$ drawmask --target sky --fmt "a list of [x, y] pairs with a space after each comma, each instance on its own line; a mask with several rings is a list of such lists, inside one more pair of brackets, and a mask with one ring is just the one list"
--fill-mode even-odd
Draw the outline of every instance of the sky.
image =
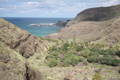
[[53, 18], [51, 17], [56, 18], [72, 18], [76, 16], [77, 14], [85, 9], [95, 7], [103, 7], [115, 5], [120, 4], [120, 0], [0, 0], [0, 17], [44, 17], [48, 18], [46, 17]]

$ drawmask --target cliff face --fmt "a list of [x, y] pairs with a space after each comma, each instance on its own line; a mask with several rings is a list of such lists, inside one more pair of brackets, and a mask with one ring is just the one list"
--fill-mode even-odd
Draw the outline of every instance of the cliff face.
[[44, 50], [44, 46], [45, 47], [43, 43], [45, 42], [44, 40], [44, 42], [36, 37], [32, 35], [28, 32], [19, 28], [12, 24], [8, 22], [3, 19], [0, 18], [0, 41], [7, 45], [8, 46], [12, 49], [16, 50], [18, 52], [25, 57], [28, 58], [33, 55], [35, 54], [33, 53], [39, 53]]
[[78, 23], [82, 21], [102, 21], [109, 20], [116, 17], [120, 16], [120, 5], [116, 5], [116, 6], [107, 7], [103, 7], [93, 8], [87, 9], [81, 12], [73, 19], [66, 24], [66, 27], [68, 27], [74, 24]]

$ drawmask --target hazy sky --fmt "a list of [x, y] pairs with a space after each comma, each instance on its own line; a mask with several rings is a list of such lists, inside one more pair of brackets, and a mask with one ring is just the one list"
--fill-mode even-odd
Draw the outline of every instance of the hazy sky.
[[81, 11], [87, 8], [95, 7], [108, 6], [119, 4], [120, 4], [120, 0], [0, 0], [0, 17], [66, 17], [70, 18], [74, 17]]

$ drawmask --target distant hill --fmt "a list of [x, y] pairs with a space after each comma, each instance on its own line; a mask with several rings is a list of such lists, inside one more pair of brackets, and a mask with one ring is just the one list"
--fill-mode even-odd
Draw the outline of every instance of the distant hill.
[[120, 30], [120, 5], [117, 5], [117, 6], [97, 8], [94, 8], [85, 10], [77, 15], [77, 17], [67, 23], [67, 26], [70, 25], [72, 26], [68, 27], [66, 27], [58, 31], [56, 32], [58, 33], [47, 35], [49, 36], [45, 36], [48, 38], [55, 39], [67, 39], [76, 38], [81, 40], [82, 41], [95, 41], [104, 43], [108, 45], [111, 45], [116, 43], [119, 42], [120, 38], [120, 34], [119, 36]]
[[103, 7], [93, 8], [87, 9], [83, 11], [78, 14], [77, 15], [77, 16], [66, 24], [66, 27], [68, 27], [74, 24], [78, 23], [82, 21], [102, 21], [109, 20], [116, 17], [120, 16], [120, 5], [116, 5], [116, 6], [107, 7]]

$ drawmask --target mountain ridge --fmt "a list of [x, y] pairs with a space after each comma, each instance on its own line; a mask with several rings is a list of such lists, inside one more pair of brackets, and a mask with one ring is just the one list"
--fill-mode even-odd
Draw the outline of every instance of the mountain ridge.
[[109, 20], [116, 17], [120, 16], [119, 12], [120, 14], [120, 4], [118, 5], [116, 5], [108, 7], [102, 7], [92, 8], [86, 9], [79, 13], [78, 13], [76, 17], [67, 23], [65, 27], [68, 27], [72, 25], [73, 24], [78, 23], [82, 21], [102, 21]]
[[[57, 33], [52, 34], [45, 36], [46, 38], [57, 39], [67, 39], [76, 38], [82, 41], [95, 41], [99, 42], [101, 41], [105, 43], [103, 44], [109, 45], [109, 46], [118, 42], [119, 42], [119, 36], [120, 25], [119, 20], [120, 22], [120, 16], [119, 16], [120, 14], [115, 16], [108, 20], [96, 21], [91, 21], [87, 20], [85, 21], [80, 18], [82, 16], [80, 15], [79, 17], [79, 14], [82, 14], [82, 12], [80, 13], [72, 20], [68, 22], [67, 25], [70, 23], [71, 25], [71, 26], [67, 27], [64, 28], [57, 31]], [[118, 6], [119, 7], [119, 11], [117, 12], [120, 12], [120, 5], [115, 6], [107, 7], [108, 8], [116, 8], [116, 6], [118, 10]], [[74, 22], [77, 22], [74, 24], [71, 24], [71, 22], [72, 21], [74, 20]], [[92, 10], [91, 9], [88, 9], [86, 10], [85, 11], [86, 14], [86, 11], [89, 12], [88, 10]], [[92, 8], [92, 9], [94, 11], [93, 9], [97, 9], [96, 10], [100, 8]], [[88, 17], [87, 19], [89, 19], [88, 14], [87, 18]], [[116, 15], [117, 10], [116, 12], [114, 11]], [[94, 20], [94, 16], [92, 16], [93, 18]], [[78, 19], [80, 20], [75, 20], [77, 19]], [[104, 40], [101, 39], [105, 38], [104, 39]], [[80, 22], [78, 21], [81, 20]], [[117, 36], [118, 36], [118, 37], [114, 37]], [[99, 13], [98, 11], [97, 13]]]

